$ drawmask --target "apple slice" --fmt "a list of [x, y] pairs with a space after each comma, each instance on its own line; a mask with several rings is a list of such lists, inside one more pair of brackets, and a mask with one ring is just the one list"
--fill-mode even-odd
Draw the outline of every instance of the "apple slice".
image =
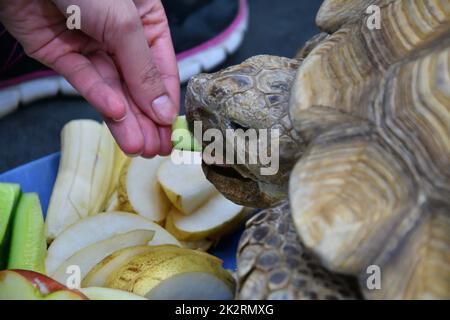
[[167, 218], [166, 223], [166, 229], [180, 240], [187, 241], [194, 241], [209, 238], [216, 238], [233, 229], [240, 222], [243, 217], [243, 207], [234, 203], [227, 199], [221, 194], [217, 192], [214, 196], [209, 199], [205, 204], [192, 214], [188, 216], [179, 213], [176, 209], [172, 209]]
[[45, 237], [44, 219], [38, 195], [34, 193], [24, 193], [19, 200], [13, 222], [10, 249], [8, 260], [8, 269], [22, 269], [45, 273], [45, 260], [47, 247]]
[[131, 159], [124, 167], [120, 176], [118, 191], [119, 201], [119, 210], [137, 213], [155, 222], [161, 222], [165, 219], [166, 215], [170, 209], [170, 204], [157, 180], [157, 170], [165, 158], [157, 156], [153, 159], [135, 158]]
[[79, 266], [81, 274], [80, 275], [82, 280], [87, 275], [92, 268], [106, 257], [118, 250], [132, 246], [143, 245], [149, 242], [154, 237], [154, 231], [146, 230], [136, 230], [117, 235], [107, 239], [100, 241], [82, 249], [73, 255], [58, 267], [58, 268], [52, 275], [53, 278], [59, 282], [66, 283], [67, 279], [70, 275], [66, 273], [69, 266]]
[[0, 272], [0, 300], [40, 300], [44, 299], [55, 300], [84, 300], [88, 298], [78, 290], [71, 290], [52, 279], [36, 272], [21, 270], [5, 270]]
[[80, 297], [79, 294], [76, 293], [72, 291], [66, 290], [61, 290], [63, 291], [58, 291], [50, 294], [45, 297], [45, 300], [87, 300], [90, 299], [86, 296], [85, 298]]
[[10, 240], [11, 233], [11, 229], [13, 218], [13, 213], [17, 204], [20, 194], [20, 187], [18, 184], [0, 183], [0, 269], [2, 269], [6, 266]]
[[[209, 199], [214, 194], [218, 192], [215, 188], [206, 178], [199, 163], [191, 164], [178, 164], [173, 162], [171, 158], [167, 158], [161, 165], [158, 170], [158, 179], [171, 203], [182, 213], [187, 215], [191, 214]], [[189, 151], [183, 151], [184, 154]]]
[[132, 258], [137, 255], [151, 250], [151, 246], [145, 245], [143, 246], [139, 246], [129, 247], [115, 252], [105, 258], [100, 262], [93, 268], [91, 270], [82, 281], [81, 286], [84, 287], [104, 287], [107, 281], [108, 276], [125, 263]]
[[153, 245], [162, 244], [172, 244], [181, 246], [177, 240], [172, 235], [159, 225], [145, 218], [135, 214], [123, 212], [107, 212], [101, 214], [83, 219], [69, 227], [56, 238], [49, 247], [46, 262], [46, 269], [49, 275], [54, 273], [58, 266], [79, 250], [92, 244], [106, 239], [118, 234], [141, 229], [156, 231], [154, 237], [149, 244]]
[[147, 299], [138, 295], [128, 292], [121, 290], [108, 288], [98, 287], [89, 287], [87, 288], [81, 288], [80, 291], [91, 300], [147, 300]]
[[223, 269], [221, 260], [203, 252], [170, 246], [155, 246], [152, 251], [135, 256], [108, 278], [107, 286], [131, 292], [152, 299], [184, 300], [189, 299], [232, 299], [234, 295], [234, 280], [230, 273]]

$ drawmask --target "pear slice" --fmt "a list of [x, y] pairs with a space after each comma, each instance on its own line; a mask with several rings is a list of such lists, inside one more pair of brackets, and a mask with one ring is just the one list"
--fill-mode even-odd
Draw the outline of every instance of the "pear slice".
[[183, 248], [185, 248], [206, 252], [212, 247], [213, 247], [216, 241], [211, 239], [200, 239], [202, 240], [190, 241], [179, 241]]
[[[187, 215], [191, 214], [209, 199], [213, 194], [218, 193], [214, 186], [206, 178], [202, 170], [200, 163], [186, 164], [181, 164], [175, 163], [170, 157], [163, 162], [158, 170], [158, 180], [172, 204], [182, 213]], [[184, 153], [192, 153], [187, 151], [181, 151]]]
[[101, 261], [93, 268], [90, 271], [82, 281], [81, 286], [84, 287], [104, 287], [106, 283], [108, 276], [125, 263], [132, 258], [137, 255], [151, 250], [151, 246], [145, 245], [143, 246], [139, 246], [129, 247], [115, 252], [105, 258]]
[[232, 299], [234, 294], [234, 280], [230, 273], [223, 269], [221, 260], [203, 252], [170, 246], [157, 246], [151, 251], [136, 256], [114, 272], [108, 279], [107, 286], [114, 288], [128, 291], [145, 297], [149, 299], [179, 299], [183, 300], [190, 299]]
[[136, 214], [121, 212], [107, 212], [83, 219], [69, 227], [56, 238], [49, 247], [46, 262], [46, 266], [48, 274], [52, 274], [58, 267], [62, 263], [76, 252], [94, 243], [111, 237], [115, 235], [135, 230], [142, 229], [155, 231], [155, 235], [150, 243], [151, 245], [166, 244], [171, 244], [181, 246], [177, 240], [168, 232], [163, 228], [157, 224]]
[[91, 300], [147, 300], [147, 299], [138, 295], [128, 292], [116, 289], [97, 287], [89, 287], [85, 288], [78, 289]]
[[167, 218], [165, 228], [178, 239], [185, 241], [192, 241], [201, 240], [207, 238], [217, 238], [233, 229], [242, 219], [244, 215], [242, 206], [236, 204], [227, 199], [221, 194], [217, 192], [205, 204], [192, 214], [188, 216], [182, 214], [175, 209], [172, 209]]
[[46, 247], [45, 235], [44, 220], [39, 198], [37, 194], [33, 193], [23, 193], [18, 204], [13, 221], [11, 241], [7, 267], [11, 269], [29, 270], [45, 274], [45, 260], [47, 245]]
[[106, 257], [118, 250], [132, 246], [143, 245], [149, 242], [154, 237], [154, 231], [146, 230], [135, 230], [122, 234], [116, 235], [110, 238], [100, 241], [82, 249], [61, 264], [56, 271], [52, 274], [52, 278], [61, 283], [65, 284], [70, 276], [67, 272], [69, 266], [78, 266], [80, 270], [80, 275], [82, 280], [87, 275], [92, 268]]
[[13, 213], [16, 207], [20, 194], [20, 187], [18, 184], [0, 183], [0, 270], [6, 267], [7, 258], [9, 249], [9, 245], [11, 234], [11, 230], [13, 218]]
[[165, 219], [166, 215], [170, 209], [170, 203], [157, 180], [157, 170], [165, 158], [157, 156], [153, 159], [135, 158], [131, 159], [123, 168], [120, 177], [118, 190], [119, 202], [119, 210], [130, 212], [134, 212], [153, 221], [160, 223]]
[[[192, 268], [194, 271], [180, 269], [178, 274], [168, 278], [163, 281], [156, 287], [148, 291], [145, 295], [146, 298], [150, 300], [232, 300], [234, 297], [234, 293], [230, 284], [228, 284], [214, 275], [206, 272], [197, 271], [202, 267], [197, 268]], [[136, 286], [138, 292], [142, 292], [146, 291], [146, 283], [142, 281], [144, 283], [138, 282]], [[182, 261], [174, 261], [171, 263], [188, 263], [187, 259], [183, 258], [178, 258]]]

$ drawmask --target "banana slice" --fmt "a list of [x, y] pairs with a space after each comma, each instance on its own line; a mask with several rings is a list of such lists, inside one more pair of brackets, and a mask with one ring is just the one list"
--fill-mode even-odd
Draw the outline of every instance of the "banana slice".
[[111, 140], [109, 132], [107, 128], [92, 120], [76, 120], [66, 124], [61, 133], [61, 158], [57, 177], [51, 197], [46, 219], [46, 234], [47, 242], [50, 242], [65, 229], [82, 218], [99, 212], [106, 198], [113, 166], [114, 145]]

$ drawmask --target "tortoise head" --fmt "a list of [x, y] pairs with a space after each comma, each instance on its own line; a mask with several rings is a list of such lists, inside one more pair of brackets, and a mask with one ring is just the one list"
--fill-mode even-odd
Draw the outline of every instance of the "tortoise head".
[[204, 151], [203, 156], [203, 168], [208, 179], [226, 196], [234, 202], [249, 206], [260, 207], [269, 206], [287, 195], [287, 184], [290, 171], [301, 153], [302, 144], [292, 127], [288, 113], [290, 90], [300, 63], [296, 60], [272, 56], [255, 56], [238, 65], [228, 68], [213, 74], [203, 74], [193, 77], [188, 84], [186, 99], [186, 113], [190, 129], [202, 143]]

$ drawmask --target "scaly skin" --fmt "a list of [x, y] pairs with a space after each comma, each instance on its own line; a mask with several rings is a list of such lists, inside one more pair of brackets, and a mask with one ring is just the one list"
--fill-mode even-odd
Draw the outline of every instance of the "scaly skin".
[[[205, 129], [217, 128], [225, 135], [225, 129], [280, 128], [280, 171], [272, 177], [259, 174], [260, 165], [230, 165], [225, 168], [205, 164], [205, 172], [212, 183], [231, 200], [249, 206], [267, 208], [285, 199], [283, 203], [264, 211], [247, 225], [238, 252], [239, 298], [254, 298], [325, 298], [330, 295], [337, 298], [358, 297], [356, 290], [342, 295], [342, 273], [358, 280], [362, 297], [370, 299], [450, 299], [450, 239], [450, 7], [445, 0], [367, 0], [361, 1], [325, 0], [317, 18], [318, 26], [328, 32], [311, 39], [295, 60], [270, 56], [257, 56], [214, 74], [193, 77], [188, 87], [186, 106], [190, 129], [196, 119], [202, 121]], [[368, 28], [369, 15], [363, 15], [368, 5], [379, 5], [382, 30]], [[374, 265], [381, 272], [378, 290], [371, 290], [368, 285]], [[325, 272], [327, 279], [339, 279], [339, 283], [314, 276], [314, 266]], [[286, 252], [281, 249], [287, 244], [296, 246], [297, 250]], [[305, 286], [296, 286], [298, 276], [303, 278]], [[303, 252], [311, 253], [311, 258], [303, 257]], [[290, 226], [298, 232], [294, 237]]]
[[321, 299], [354, 299], [360, 297], [355, 279], [331, 273], [320, 265], [320, 261], [302, 245], [295, 229], [290, 213], [289, 202], [285, 200], [273, 207], [260, 212], [247, 222], [245, 231], [241, 238], [238, 250], [238, 286], [238, 299]]
[[[226, 135], [225, 129], [280, 129], [280, 167], [277, 175], [263, 176], [260, 173], [261, 164], [253, 164], [233, 165], [237, 179], [233, 179], [233, 173], [214, 166], [204, 166], [205, 174], [226, 197], [235, 202], [255, 207], [266, 207], [286, 197], [289, 175], [292, 168], [303, 149], [302, 141], [293, 129], [288, 114], [289, 92], [299, 65], [298, 61], [286, 58], [267, 56], [254, 56], [240, 65], [231, 67], [212, 75], [203, 74], [192, 78], [188, 85], [186, 104], [187, 117], [191, 130], [193, 130], [193, 122], [197, 120], [202, 121], [203, 132], [210, 128], [218, 128]], [[247, 154], [252, 151], [246, 150]]]

